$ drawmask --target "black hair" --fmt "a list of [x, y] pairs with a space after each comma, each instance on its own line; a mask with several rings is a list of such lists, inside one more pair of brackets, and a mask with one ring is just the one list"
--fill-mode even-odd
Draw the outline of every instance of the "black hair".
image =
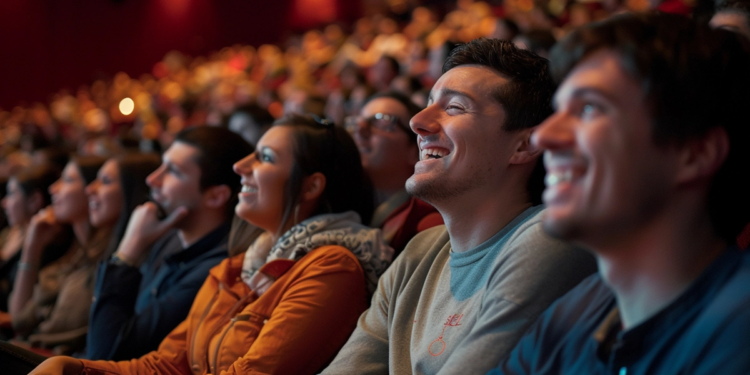
[[744, 176], [750, 157], [746, 144], [750, 138], [746, 109], [750, 99], [750, 63], [744, 39], [724, 30], [712, 30], [708, 26], [678, 15], [655, 13], [619, 15], [602, 22], [587, 25], [571, 33], [552, 49], [551, 70], [557, 80], [563, 80], [574, 67], [592, 53], [606, 49], [618, 54], [623, 68], [642, 88], [644, 100], [652, 118], [651, 126], [654, 142], [658, 145], [678, 144], [704, 136], [711, 128], [722, 127], [727, 132], [730, 145], [728, 157], [713, 178], [707, 200], [711, 221], [717, 233], [732, 244], [750, 217], [750, 197], [745, 190]]
[[517, 37], [524, 40], [529, 50], [540, 55], [544, 55], [548, 54], [550, 49], [556, 44], [556, 39], [550, 30], [542, 29], [535, 29], [519, 35]]
[[60, 176], [60, 170], [54, 165], [50, 163], [45, 163], [30, 166], [22, 170], [14, 176], [19, 188], [27, 197], [37, 191], [41, 193], [42, 199], [42, 207], [48, 206], [51, 202], [51, 197], [49, 192], [49, 188]]
[[227, 218], [231, 218], [238, 200], [238, 194], [240, 190], [240, 176], [233, 172], [233, 164], [250, 154], [254, 151], [254, 147], [237, 134], [225, 128], [206, 126], [198, 126], [182, 130], [175, 136], [175, 142], [180, 142], [197, 148], [200, 152], [195, 161], [201, 170], [200, 187], [203, 192], [212, 186], [225, 185], [231, 189], [231, 195], [226, 204], [226, 212]]
[[[479, 65], [491, 68], [510, 81], [496, 88], [493, 96], [502, 105], [506, 115], [505, 123], [500, 127], [505, 131], [515, 131], [536, 127], [552, 113], [551, 100], [557, 86], [548, 72], [548, 60], [532, 52], [516, 48], [512, 42], [495, 39], [481, 38], [459, 46], [452, 50], [443, 66], [443, 73], [458, 66], [465, 65]], [[539, 158], [527, 184], [530, 201], [534, 204], [541, 204], [545, 173], [542, 158]]]
[[161, 162], [160, 157], [156, 154], [150, 153], [128, 152], [111, 159], [116, 162], [119, 174], [119, 182], [123, 197], [121, 213], [111, 235], [110, 241], [104, 256], [107, 257], [115, 252], [124, 234], [133, 211], [137, 206], [146, 202], [149, 198], [150, 189], [146, 183], [146, 177], [151, 173], [158, 168]]
[[745, 23], [748, 28], [750, 28], [750, 0], [717, 0], [715, 3], [715, 13], [724, 12], [733, 12], [738, 13], [744, 16]]
[[385, 60], [393, 72], [397, 75], [399, 74], [400, 70], [400, 65], [397, 59], [394, 57], [390, 55], [382, 55], [379, 60]]
[[750, 1], [746, 0], [717, 0], [715, 3], [715, 12], [724, 11], [734, 11], [742, 13], [747, 17], [750, 16]]
[[275, 120], [273, 116], [265, 109], [256, 104], [246, 104], [236, 108], [233, 113], [234, 114], [240, 113], [248, 115], [251, 119], [261, 127], [265, 129], [269, 127]]
[[74, 164], [84, 181], [85, 185], [88, 185], [96, 179], [98, 171], [107, 159], [103, 157], [91, 155], [75, 155], [70, 158], [70, 162]]
[[61, 171], [69, 161], [70, 155], [68, 151], [61, 147], [49, 147], [41, 149], [34, 151], [37, 153], [43, 155], [45, 161], [51, 163]]
[[314, 117], [292, 114], [275, 121], [274, 126], [285, 126], [293, 128], [294, 163], [285, 191], [285, 206], [282, 223], [287, 221], [299, 199], [303, 178], [317, 172], [322, 173], [326, 178], [326, 186], [312, 215], [327, 213], [341, 213], [354, 210], [360, 217], [364, 224], [368, 224], [374, 209], [373, 190], [362, 167], [359, 152], [353, 140], [346, 130], [325, 121], [318, 121]]
[[403, 105], [407, 110], [409, 118], [403, 119], [399, 119], [406, 128], [407, 129], [401, 129], [406, 132], [412, 144], [417, 145], [417, 138], [413, 132], [409, 127], [409, 120], [423, 109], [418, 106], [408, 97], [400, 92], [392, 91], [386, 91], [388, 92], [377, 93], [371, 96], [363, 103], [363, 107], [373, 100], [380, 98], [389, 98], [397, 101]]

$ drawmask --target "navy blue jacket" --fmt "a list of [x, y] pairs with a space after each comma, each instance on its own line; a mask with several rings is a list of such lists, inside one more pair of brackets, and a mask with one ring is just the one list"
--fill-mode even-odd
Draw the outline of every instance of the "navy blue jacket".
[[659, 374], [723, 375], [750, 374], [750, 268], [750, 255], [731, 248], [722, 255], [678, 298], [646, 321], [623, 332], [615, 297], [598, 274], [590, 277], [551, 306], [539, 319], [500, 366], [487, 374], [610, 374], [614, 375]]
[[195, 296], [207, 277], [210, 270], [228, 256], [227, 244], [230, 224], [226, 222], [186, 249], [182, 249], [176, 230], [167, 234], [153, 246], [147, 260], [140, 269], [107, 261], [101, 263], [98, 269], [93, 303], [91, 308], [87, 341], [86, 358], [93, 359], [122, 360], [136, 358], [156, 349], [164, 337], [186, 318]]

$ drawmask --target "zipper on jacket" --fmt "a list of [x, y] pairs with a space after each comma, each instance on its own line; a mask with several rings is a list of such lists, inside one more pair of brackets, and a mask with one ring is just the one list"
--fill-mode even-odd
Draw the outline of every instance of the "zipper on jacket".
[[214, 351], [214, 369], [213, 374], [219, 374], [218, 369], [218, 357], [219, 351], [221, 347], [221, 344], [223, 340], [229, 331], [237, 320], [237, 318], [235, 317], [231, 319], [231, 322], [227, 328], [226, 328], [217, 342], [216, 347]]
[[195, 346], [198, 329], [204, 320], [210, 310], [212, 306], [218, 298], [220, 292], [222, 288], [222, 284], [219, 284], [219, 288], [207, 305], [197, 325], [191, 341], [191, 351], [190, 349], [191, 356], [190, 360], [192, 364], [192, 368], [199, 364], [194, 361], [195, 350]]
[[[221, 327], [223, 321], [227, 318], [238, 313], [240, 309], [244, 307], [244, 303], [255, 295], [251, 293], [239, 299], [227, 312], [219, 321], [220, 323], [217, 327]], [[230, 318], [231, 323], [227, 329], [223, 333], [221, 337], [217, 342], [215, 351], [214, 356], [214, 374], [218, 374], [218, 353], [220, 345], [229, 329], [233, 326], [237, 319], [236, 315], [234, 318]], [[210, 361], [209, 354], [210, 348], [207, 347], [206, 356], [207, 365], [208, 365], [210, 369]], [[219, 331], [215, 330], [212, 334], [207, 337], [210, 343], [210, 337], [214, 337], [212, 336]]]

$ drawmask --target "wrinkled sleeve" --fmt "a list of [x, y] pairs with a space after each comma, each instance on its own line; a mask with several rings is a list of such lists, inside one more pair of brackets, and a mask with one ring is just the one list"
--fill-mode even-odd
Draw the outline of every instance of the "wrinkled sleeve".
[[118, 265], [102, 262], [99, 266], [94, 294], [94, 303], [91, 308], [89, 327], [87, 338], [87, 358], [92, 359], [111, 359], [111, 353], [121, 339], [120, 331], [128, 321], [135, 314], [134, 309], [141, 279], [141, 274], [137, 268], [124, 265]]
[[110, 375], [114, 374], [129, 375], [150, 375], [154, 374], [167, 375], [172, 375], [191, 374], [192, 372], [188, 362], [187, 349], [187, 334], [188, 322], [184, 321], [169, 334], [162, 342], [158, 350], [145, 355], [140, 358], [127, 361], [114, 362], [112, 361], [100, 361], [82, 360], [84, 367], [83, 375]]
[[138, 313], [134, 312], [138, 292], [134, 285], [139, 285], [141, 281], [140, 271], [135, 268], [122, 265], [106, 265], [106, 274], [102, 279], [101, 288], [97, 290], [97, 303], [92, 309], [88, 347], [94, 349], [89, 354], [90, 359], [103, 359], [122, 360], [134, 358], [157, 348], [162, 339], [178, 324], [185, 318], [197, 293], [204, 281], [210, 268], [216, 265], [217, 261], [204, 263], [188, 276], [183, 278], [166, 293], [159, 296], [149, 306]]

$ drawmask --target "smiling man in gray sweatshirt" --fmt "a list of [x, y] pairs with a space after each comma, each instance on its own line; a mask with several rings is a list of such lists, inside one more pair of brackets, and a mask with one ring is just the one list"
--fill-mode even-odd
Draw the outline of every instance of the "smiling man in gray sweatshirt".
[[407, 191], [437, 208], [446, 224], [418, 234], [381, 279], [370, 309], [362, 315], [355, 332], [324, 374], [428, 374], [485, 373], [512, 349], [523, 333], [546, 307], [596, 269], [594, 259], [584, 251], [545, 236], [540, 225], [544, 208], [540, 205], [544, 174], [539, 158], [540, 154], [529, 142], [533, 129], [551, 113], [550, 102], [555, 86], [547, 71], [547, 60], [500, 40], [479, 39], [454, 49], [444, 64], [444, 73], [432, 89], [427, 107], [411, 119], [410, 127], [418, 136], [420, 159], [406, 185]]

